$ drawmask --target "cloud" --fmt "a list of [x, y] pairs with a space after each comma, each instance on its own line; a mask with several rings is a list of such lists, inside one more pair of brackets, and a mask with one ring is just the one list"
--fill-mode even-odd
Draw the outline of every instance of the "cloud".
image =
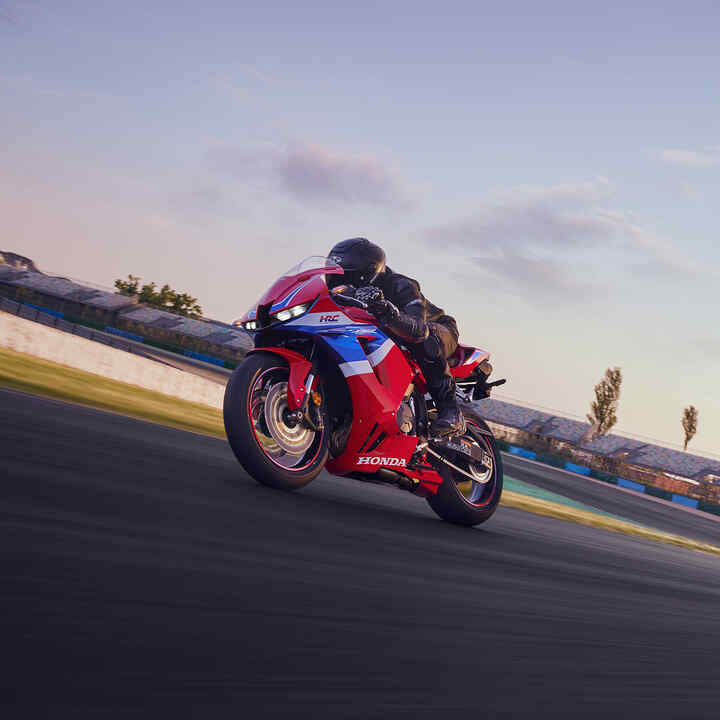
[[406, 201], [403, 191], [393, 174], [376, 158], [370, 155], [339, 153], [317, 145], [301, 144], [287, 147], [268, 145], [257, 148], [217, 148], [210, 152], [211, 163], [217, 168], [229, 173], [238, 179], [253, 182], [260, 180], [268, 181], [294, 199], [323, 206], [332, 205], [369, 205], [391, 207], [404, 205]]
[[585, 295], [594, 294], [596, 289], [582, 283], [571, 274], [563, 264], [550, 258], [534, 257], [512, 252], [506, 252], [494, 257], [473, 257], [473, 261], [482, 272], [502, 282], [503, 286], [517, 294], [560, 298], [581, 292]]
[[720, 359], [720, 337], [704, 337], [706, 338], [701, 338], [696, 341], [696, 347], [712, 359]]
[[534, 297], [540, 291], [545, 297], [594, 293], [601, 288], [600, 281], [585, 269], [597, 267], [599, 257], [609, 264], [616, 258], [620, 270], [636, 271], [647, 276], [671, 274], [675, 277], [720, 277], [720, 268], [695, 261], [652, 231], [640, 225], [630, 215], [606, 208], [612, 197], [612, 187], [605, 178], [540, 188], [517, 187], [494, 195], [484, 202], [470, 218], [425, 230], [422, 234], [425, 243], [434, 247], [456, 246], [465, 250], [472, 261], [504, 283], [510, 282]]
[[720, 167], [720, 145], [716, 145], [699, 150], [673, 149], [663, 149], [658, 152], [659, 159], [669, 165], [680, 167], [695, 169], [700, 169]]
[[451, 243], [483, 249], [492, 248], [521, 248], [536, 247], [553, 248], [586, 246], [593, 245], [612, 233], [614, 221], [593, 208], [607, 192], [607, 181], [599, 179], [591, 182], [559, 185], [543, 188], [518, 187], [500, 193], [489, 199], [468, 219], [426, 231], [426, 238], [430, 244]]

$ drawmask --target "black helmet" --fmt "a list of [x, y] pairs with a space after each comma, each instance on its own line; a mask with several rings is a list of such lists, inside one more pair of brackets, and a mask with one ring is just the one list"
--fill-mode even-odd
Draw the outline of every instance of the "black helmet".
[[344, 275], [327, 275], [327, 282], [330, 287], [342, 284], [349, 284], [359, 287], [370, 285], [385, 269], [386, 256], [384, 250], [365, 238], [351, 238], [337, 243], [330, 251], [327, 259], [345, 269]]

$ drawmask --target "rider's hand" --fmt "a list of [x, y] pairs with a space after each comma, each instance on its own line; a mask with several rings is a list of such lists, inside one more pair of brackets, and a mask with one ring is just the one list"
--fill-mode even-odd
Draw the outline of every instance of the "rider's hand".
[[374, 286], [366, 286], [358, 289], [355, 294], [355, 298], [365, 303], [370, 313], [378, 317], [381, 317], [396, 309], [391, 303], [385, 299], [382, 290]]

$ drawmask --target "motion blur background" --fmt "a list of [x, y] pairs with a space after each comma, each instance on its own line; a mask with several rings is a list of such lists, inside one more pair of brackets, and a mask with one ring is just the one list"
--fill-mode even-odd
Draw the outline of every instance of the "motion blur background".
[[45, 270], [108, 285], [130, 272], [197, 295], [208, 317], [229, 320], [242, 314], [274, 277], [308, 254], [323, 253], [340, 238], [363, 234], [386, 247], [392, 268], [418, 278], [427, 296], [458, 318], [464, 341], [490, 348], [499, 375], [510, 377], [507, 396], [580, 415], [587, 411], [594, 384], [610, 364], [622, 367], [624, 379], [617, 429], [679, 443], [681, 409], [692, 403], [701, 411], [696, 449], [717, 450], [720, 425], [718, 298], [720, 255], [717, 240], [720, 169], [720, 105], [718, 93], [720, 10], [715, 2], [591, 3], [563, 2], [363, 2], [73, 2], [62, 0], [0, 1], [0, 95], [4, 141], [0, 147], [0, 214], [3, 219], [3, 248], [30, 256]]

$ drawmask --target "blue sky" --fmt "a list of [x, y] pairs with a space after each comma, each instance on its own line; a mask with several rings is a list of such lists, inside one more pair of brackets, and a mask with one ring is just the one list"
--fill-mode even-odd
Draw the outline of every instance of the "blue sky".
[[464, 341], [490, 348], [498, 373], [510, 377], [504, 396], [580, 415], [586, 413], [594, 385], [608, 365], [621, 365], [625, 375], [619, 429], [679, 443], [680, 413], [691, 402], [701, 411], [697, 447], [720, 452], [720, 334], [718, 330], [720, 143], [720, 10], [716, 3], [445, 2], [168, 3], [0, 1], [0, 104], [4, 141], [0, 149], [0, 204], [5, 248], [30, 255], [42, 268], [105, 284], [129, 272], [197, 294], [208, 315], [228, 320], [243, 313], [273, 277], [307, 254], [324, 253], [337, 239], [364, 234], [385, 247], [392, 267], [418, 278], [428, 296], [458, 318]]

